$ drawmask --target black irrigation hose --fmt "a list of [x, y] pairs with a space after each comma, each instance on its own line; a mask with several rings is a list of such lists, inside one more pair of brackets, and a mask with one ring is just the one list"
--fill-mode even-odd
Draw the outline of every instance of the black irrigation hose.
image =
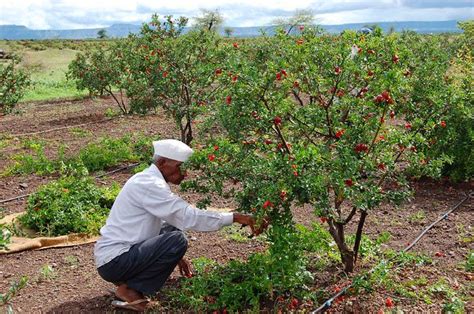
[[95, 176], [95, 178], [101, 178], [105, 176], [106, 176], [122, 171], [130, 168], [134, 168], [140, 164], [140, 162], [136, 162], [138, 163], [134, 163], [126, 166], [124, 166], [106, 173]]
[[[96, 179], [100, 178], [119, 172], [130, 168], [134, 168], [140, 164], [141, 163], [134, 163], [129, 165], [121, 167], [117, 169], [95, 176]], [[12, 201], [24, 198], [29, 196], [33, 193], [29, 193], [29, 194], [22, 195], [15, 197], [3, 200], [0, 200], [0, 204], [6, 203]]]
[[31, 195], [31, 193], [23, 195], [22, 195], [15, 197], [3, 200], [0, 201], [0, 204], [6, 203], [12, 201], [20, 199], [27, 197]]
[[[471, 198], [474, 198], [474, 192], [470, 190], [470, 193], [465, 195], [466, 196], [447, 212], [441, 216], [435, 221], [427, 227], [402, 251], [403, 253], [408, 251], [434, 226], [442, 220], [447, 218], [451, 213], [457, 209], [466, 201]], [[319, 307], [316, 309], [310, 312], [311, 314], [324, 312], [331, 307], [334, 300], [346, 293], [346, 291], [353, 285], [353, 281], [350, 284], [342, 289], [337, 293], [330, 298]], [[397, 256], [396, 254], [392, 259], [384, 260], [380, 262], [375, 266], [369, 270], [368, 274], [372, 273], [379, 265], [385, 262], [388, 262]]]

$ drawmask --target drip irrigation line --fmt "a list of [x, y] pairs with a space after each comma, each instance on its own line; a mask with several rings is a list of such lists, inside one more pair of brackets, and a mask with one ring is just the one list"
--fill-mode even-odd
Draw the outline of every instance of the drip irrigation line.
[[[117, 169], [95, 176], [96, 179], [100, 178], [119, 172], [127, 169], [134, 168], [140, 164], [139, 162], [124, 166]], [[1, 204], [24, 198], [29, 196], [33, 193], [29, 193], [29, 194], [22, 195], [15, 197], [3, 200], [0, 200], [0, 204]]]
[[116, 173], [130, 168], [134, 168], [139, 165], [140, 165], [140, 162], [139, 162], [124, 166], [117, 169], [95, 176], [95, 178], [100, 178]]
[[[453, 212], [457, 209], [465, 202], [470, 198], [474, 199], [474, 191], [470, 191], [469, 193], [453, 207], [448, 211], [427, 227], [406, 247], [400, 252], [404, 253], [410, 250], [429, 230], [433, 228], [436, 224], [445, 219]], [[324, 312], [330, 308], [335, 300], [346, 293], [347, 290], [352, 287], [353, 283], [352, 281], [349, 285], [343, 288], [338, 292], [326, 301], [318, 308], [310, 312], [312, 314], [320, 313]], [[396, 258], [400, 254], [398, 254], [387, 260], [383, 260], [376, 265], [367, 272], [362, 278], [372, 273], [381, 265], [389, 262]]]
[[12, 201], [20, 199], [27, 197], [31, 195], [31, 193], [23, 195], [22, 195], [15, 197], [3, 200], [0, 201], [0, 204], [6, 203]]
[[108, 118], [97, 121], [94, 121], [80, 124], [67, 126], [50, 129], [41, 131], [24, 133], [16, 134], [9, 135], [9, 136], [14, 137], [19, 137], [35, 135], [47, 133], [65, 129], [84, 126], [92, 124], [106, 122], [114, 119], [112, 118]]

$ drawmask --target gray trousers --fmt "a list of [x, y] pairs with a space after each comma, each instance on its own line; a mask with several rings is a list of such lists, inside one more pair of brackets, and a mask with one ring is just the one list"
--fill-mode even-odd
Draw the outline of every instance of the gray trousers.
[[125, 283], [128, 287], [133, 289], [146, 295], [154, 295], [163, 285], [185, 253], [187, 249], [187, 240], [183, 232], [173, 228], [176, 230], [163, 233], [157, 236], [136, 244], [131, 247], [129, 251], [118, 256], [106, 264], [98, 268], [98, 274], [105, 280], [117, 284]]

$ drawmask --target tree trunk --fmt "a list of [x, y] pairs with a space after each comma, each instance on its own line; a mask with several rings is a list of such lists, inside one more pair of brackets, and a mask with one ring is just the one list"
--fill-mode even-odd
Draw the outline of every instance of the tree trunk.
[[341, 257], [345, 272], [350, 273], [354, 271], [355, 261], [353, 252], [346, 248], [346, 249], [341, 251]]
[[367, 212], [365, 211], [361, 211], [361, 215], [359, 221], [357, 230], [356, 235], [353, 251], [354, 251], [354, 264], [356, 263], [357, 259], [357, 257], [360, 246], [362, 235], [364, 225], [367, 214]]
[[344, 266], [345, 271], [349, 273], [353, 272], [355, 263], [354, 256], [354, 252], [350, 250], [345, 242], [344, 229], [344, 224], [338, 223], [331, 220], [328, 221], [329, 225], [329, 231], [331, 235], [335, 241], [341, 255], [341, 260]]

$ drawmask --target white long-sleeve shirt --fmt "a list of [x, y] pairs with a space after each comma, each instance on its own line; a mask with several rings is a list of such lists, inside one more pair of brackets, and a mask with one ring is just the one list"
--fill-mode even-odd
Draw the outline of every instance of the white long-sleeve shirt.
[[212, 212], [197, 209], [172, 192], [157, 167], [153, 163], [150, 167], [130, 178], [117, 196], [105, 225], [100, 230], [101, 236], [97, 242], [94, 249], [96, 267], [102, 266], [123, 253], [128, 251], [132, 245], [158, 235], [164, 222], [181, 230], [210, 231], [218, 230], [224, 226], [232, 224], [233, 220], [233, 214]]

